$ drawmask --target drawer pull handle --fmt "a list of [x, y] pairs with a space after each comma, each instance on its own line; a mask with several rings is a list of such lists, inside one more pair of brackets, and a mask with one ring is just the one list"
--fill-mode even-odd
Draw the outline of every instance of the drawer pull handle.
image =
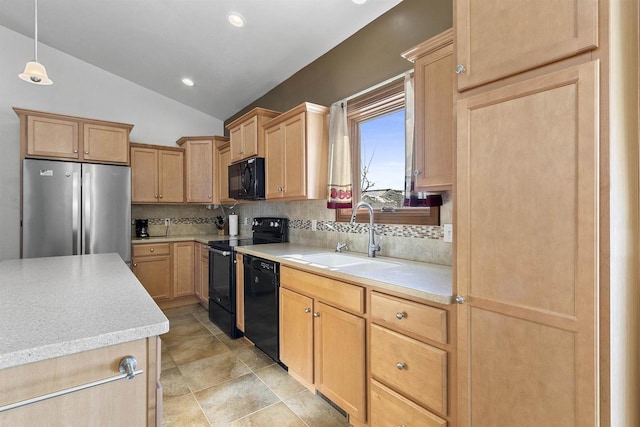
[[407, 314], [404, 312], [399, 312], [397, 313], [396, 314], [396, 318], [400, 320], [402, 320], [402, 319], [407, 317]]
[[304, 309], [305, 314], [306, 313], [310, 313], [311, 311], [311, 309], [307, 307], [307, 308]]
[[145, 371], [141, 370], [136, 370], [137, 364], [135, 357], [131, 356], [126, 356], [121, 359], [119, 366], [119, 370], [122, 374], [89, 383], [61, 390], [29, 399], [24, 400], [0, 407], [0, 412], [6, 411], [64, 395], [101, 385], [123, 379], [131, 379]]
[[313, 315], [315, 318], [319, 318], [320, 316], [320, 312], [314, 312]]
[[406, 366], [406, 364], [402, 362], [398, 362], [396, 365], [397, 369], [400, 370], [404, 370]]

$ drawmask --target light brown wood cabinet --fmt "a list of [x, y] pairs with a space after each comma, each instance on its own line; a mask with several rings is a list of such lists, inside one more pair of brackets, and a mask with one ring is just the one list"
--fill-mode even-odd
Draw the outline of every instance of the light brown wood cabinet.
[[208, 308], [209, 300], [209, 258], [206, 244], [195, 242], [194, 247], [194, 271], [195, 275], [194, 282], [194, 291], [196, 296], [204, 307]]
[[266, 163], [266, 199], [285, 199], [290, 200], [319, 199], [326, 198], [328, 146], [328, 108], [310, 103], [304, 103], [270, 121], [265, 124]]
[[169, 300], [172, 295], [172, 270], [171, 249], [169, 243], [160, 243], [156, 244], [140, 244], [132, 245], [132, 270], [138, 279], [153, 299], [157, 301]]
[[370, 362], [370, 394], [372, 426], [387, 425], [411, 425], [419, 420], [424, 423], [415, 425], [445, 425], [450, 417], [449, 402], [449, 375], [448, 318], [446, 310], [373, 290], [370, 294], [369, 358]]
[[[290, 374], [301, 381], [308, 387], [317, 389], [343, 409], [352, 417], [362, 423], [366, 421], [366, 411], [365, 320], [362, 316], [364, 312], [364, 288], [282, 266], [281, 270], [280, 345], [281, 360], [288, 366]], [[336, 308], [335, 306], [354, 308], [358, 315]]]
[[133, 125], [61, 115], [37, 111], [14, 108], [21, 121], [21, 133], [22, 157], [62, 159], [89, 162], [124, 164], [129, 164], [129, 134]]
[[194, 242], [178, 242], [172, 244], [173, 270], [173, 292], [171, 296], [175, 298], [192, 295], [195, 293], [194, 284]]
[[[228, 179], [228, 170], [223, 166], [223, 162], [227, 161], [226, 153], [222, 154], [222, 159], [219, 150], [230, 142], [228, 138], [220, 136], [196, 136], [192, 137], [183, 137], [178, 140], [177, 144], [185, 147], [186, 169], [185, 173], [186, 187], [186, 203], [203, 203], [208, 204], [221, 203], [220, 194], [221, 179]], [[229, 201], [228, 197], [224, 201]]]
[[153, 299], [161, 303], [162, 308], [198, 302], [196, 297], [195, 280], [194, 242], [190, 241], [170, 243], [145, 243], [132, 245], [132, 270]]
[[144, 371], [131, 379], [122, 379], [60, 396], [0, 413], [0, 425], [7, 426], [64, 425], [108, 425], [155, 426], [161, 424], [161, 390], [157, 390], [160, 366], [160, 341], [156, 336], [143, 339], [0, 370], [0, 406], [6, 405], [119, 375], [118, 365], [122, 358], [131, 355], [137, 359], [137, 369]]
[[[595, 326], [598, 320], [598, 276], [597, 271], [598, 225], [598, 62], [587, 62], [473, 96], [458, 102], [458, 253], [458, 293], [466, 299], [458, 311], [459, 369], [461, 425], [596, 425], [598, 344]], [[539, 234], [537, 208], [540, 200], [554, 200], [545, 210], [553, 220], [545, 224], [545, 233]], [[553, 246], [548, 244], [548, 235], [553, 236]]]
[[215, 171], [217, 178], [215, 185], [215, 194], [214, 198], [216, 204], [235, 203], [236, 201], [229, 197], [229, 186], [228, 188], [229, 178], [228, 167], [231, 163], [231, 154], [230, 141], [227, 139], [220, 139], [216, 141], [215, 166]]
[[235, 263], [236, 275], [236, 326], [240, 331], [244, 332], [245, 327], [244, 316], [244, 273], [243, 254], [236, 253]]
[[132, 143], [131, 148], [132, 192], [132, 203], [184, 203], [184, 149], [178, 148], [164, 147], [144, 144]]
[[264, 158], [264, 131], [263, 127], [266, 122], [271, 119], [278, 116], [281, 113], [261, 108], [255, 108], [227, 125], [226, 127], [230, 133], [230, 161], [233, 163], [247, 158], [259, 156]]
[[503, 0], [462, 0], [456, 2], [456, 27], [457, 54], [458, 90], [463, 90], [531, 69], [593, 48], [598, 45], [598, 2], [591, 0], [579, 0], [568, 2], [557, 2], [537, 1], [506, 4]]
[[403, 53], [404, 57], [414, 63], [415, 145], [416, 190], [425, 191], [437, 191], [450, 190], [453, 184], [454, 132], [453, 104], [454, 98], [453, 57], [453, 28], [438, 35]]

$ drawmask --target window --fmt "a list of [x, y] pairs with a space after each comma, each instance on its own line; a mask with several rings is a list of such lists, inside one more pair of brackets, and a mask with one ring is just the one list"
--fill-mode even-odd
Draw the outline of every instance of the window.
[[[354, 204], [361, 200], [368, 202], [375, 208], [375, 222], [391, 224], [439, 225], [439, 207], [424, 208], [404, 207], [405, 146], [404, 125], [405, 112], [404, 105], [404, 78], [395, 81], [352, 100], [347, 104], [347, 118], [349, 123], [352, 152], [352, 161]], [[341, 209], [336, 212], [336, 221], [350, 221], [351, 209]], [[363, 209], [357, 216], [357, 222], [368, 222], [368, 216]]]

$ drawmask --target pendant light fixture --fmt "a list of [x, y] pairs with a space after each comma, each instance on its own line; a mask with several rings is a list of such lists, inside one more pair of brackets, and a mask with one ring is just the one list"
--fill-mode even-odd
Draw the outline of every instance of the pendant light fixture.
[[37, 61], [38, 30], [37, 9], [37, 0], [34, 0], [35, 19], [34, 42], [34, 60], [27, 63], [23, 73], [18, 75], [21, 79], [34, 84], [43, 85], [50, 85], [54, 82], [48, 78], [45, 67]]

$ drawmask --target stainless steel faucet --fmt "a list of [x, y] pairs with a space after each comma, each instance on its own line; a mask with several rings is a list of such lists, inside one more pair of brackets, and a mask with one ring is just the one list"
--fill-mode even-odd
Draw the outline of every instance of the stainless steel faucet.
[[381, 251], [380, 245], [375, 243], [374, 215], [374, 212], [372, 207], [369, 203], [360, 201], [354, 208], [351, 217], [350, 224], [354, 225], [355, 223], [357, 212], [360, 207], [364, 207], [368, 209], [369, 213], [369, 238], [368, 253], [368, 257], [375, 257], [375, 253]]

